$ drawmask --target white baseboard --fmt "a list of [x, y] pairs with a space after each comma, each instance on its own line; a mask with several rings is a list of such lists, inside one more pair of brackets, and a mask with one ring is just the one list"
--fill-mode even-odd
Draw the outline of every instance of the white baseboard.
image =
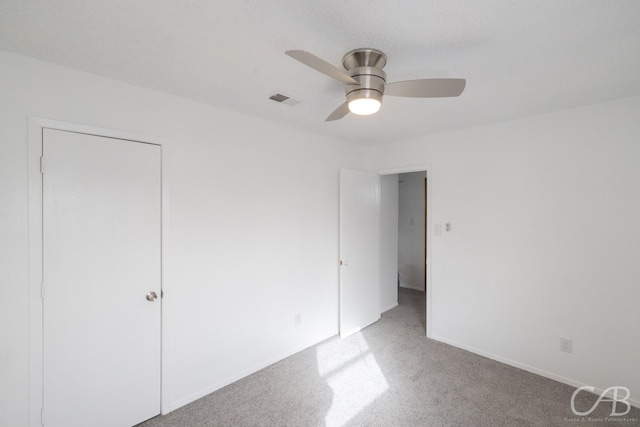
[[[511, 366], [520, 369], [536, 374], [549, 379], [554, 380], [574, 387], [591, 386], [581, 381], [580, 381], [569, 378], [525, 364], [471, 347], [448, 339], [440, 336], [432, 336], [431, 338], [435, 340], [473, 353]], [[638, 400], [629, 398], [628, 400], [631, 405], [637, 408], [640, 408], [640, 401]], [[596, 387], [594, 393], [599, 395], [605, 390], [600, 388]]]
[[395, 303], [387, 307], [385, 307], [381, 309], [381, 313], [383, 313], [392, 309], [398, 306], [398, 303]]
[[269, 366], [299, 352], [315, 345], [329, 338], [336, 336], [335, 332], [325, 336], [321, 336], [310, 343], [301, 345], [293, 348], [276, 356], [254, 365], [249, 368], [236, 373], [217, 383], [213, 384], [190, 395], [170, 403], [168, 408], [163, 408], [162, 415], [165, 415], [177, 409], [203, 397], [241, 379]]

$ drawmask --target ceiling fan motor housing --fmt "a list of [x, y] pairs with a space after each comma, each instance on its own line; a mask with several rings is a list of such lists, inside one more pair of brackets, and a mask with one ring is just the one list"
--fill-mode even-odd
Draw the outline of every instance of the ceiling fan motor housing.
[[349, 75], [360, 83], [359, 85], [345, 84], [345, 90], [348, 103], [355, 99], [370, 98], [381, 101], [386, 81], [386, 74], [382, 69], [386, 64], [387, 59], [385, 54], [379, 50], [366, 48], [367, 49], [356, 49], [349, 52], [343, 57], [343, 64]]

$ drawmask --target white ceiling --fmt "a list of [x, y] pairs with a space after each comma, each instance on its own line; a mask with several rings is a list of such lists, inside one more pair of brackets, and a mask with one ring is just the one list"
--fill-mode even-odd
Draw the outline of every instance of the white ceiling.
[[[330, 0], [326, 1], [278, 0], [0, 0], [0, 48], [260, 117], [345, 140], [371, 145], [475, 126], [640, 94], [640, 1], [634, 0], [458, 0], [429, 1], [425, 0]], [[366, 117], [350, 115], [336, 123], [323, 121], [344, 99], [343, 85], [285, 56], [284, 50], [305, 49], [340, 67], [343, 54], [359, 46], [381, 49], [388, 55], [387, 81], [440, 77], [467, 78], [467, 86], [460, 98], [424, 99], [385, 97], [380, 113]], [[295, 107], [275, 103], [267, 98], [276, 91], [304, 101]]]

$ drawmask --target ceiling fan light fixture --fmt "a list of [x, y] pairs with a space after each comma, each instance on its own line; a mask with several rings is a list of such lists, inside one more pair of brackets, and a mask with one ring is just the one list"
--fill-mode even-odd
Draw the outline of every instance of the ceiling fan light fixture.
[[355, 99], [349, 102], [348, 105], [350, 112], [357, 115], [369, 115], [374, 114], [380, 110], [381, 104], [379, 100], [371, 98], [358, 98], [360, 99]]
[[307, 66], [343, 83], [346, 95], [346, 102], [339, 105], [324, 121], [329, 122], [341, 119], [350, 112], [357, 115], [370, 115], [378, 112], [381, 106], [383, 94], [399, 97], [426, 98], [457, 97], [462, 93], [466, 85], [466, 80], [457, 78], [438, 78], [406, 80], [387, 83], [384, 68], [387, 61], [386, 55], [377, 49], [365, 48], [360, 48], [348, 52], [343, 58], [344, 71], [322, 59], [308, 52], [300, 50], [291, 50], [284, 52], [289, 56]]
[[351, 91], [347, 93], [347, 103], [350, 112], [357, 115], [369, 115], [377, 113], [381, 107], [382, 93], [376, 90], [370, 89], [359, 89], [351, 90]]

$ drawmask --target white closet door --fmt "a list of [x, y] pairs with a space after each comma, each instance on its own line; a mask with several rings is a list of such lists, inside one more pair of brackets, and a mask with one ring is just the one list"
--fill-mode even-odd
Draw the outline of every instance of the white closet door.
[[340, 275], [340, 337], [346, 337], [375, 322], [380, 318], [380, 291], [379, 278], [380, 274], [379, 253], [380, 224], [379, 220], [380, 202], [380, 178], [375, 174], [341, 169], [340, 180], [340, 256], [341, 260]]
[[[161, 305], [161, 148], [155, 145], [56, 130], [45, 129], [43, 135], [43, 240], [44, 286], [44, 423], [47, 427], [98, 426], [132, 426], [160, 413]], [[154, 302], [147, 299], [148, 292], [155, 292], [157, 298]]]

